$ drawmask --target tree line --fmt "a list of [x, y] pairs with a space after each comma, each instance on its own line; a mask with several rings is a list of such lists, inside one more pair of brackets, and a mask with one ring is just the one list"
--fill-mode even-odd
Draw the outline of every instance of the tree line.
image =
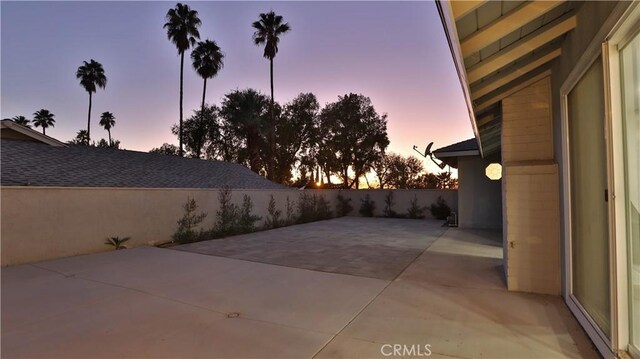
[[[385, 153], [389, 143], [387, 131], [387, 115], [376, 112], [369, 98], [361, 94], [348, 93], [321, 108], [315, 95], [311, 93], [302, 93], [287, 103], [281, 105], [274, 100], [273, 66], [281, 36], [290, 31], [292, 27], [273, 11], [259, 14], [258, 20], [251, 24], [254, 31], [252, 41], [255, 45], [264, 47], [263, 55], [270, 63], [270, 97], [253, 89], [235, 90], [226, 94], [219, 105], [206, 105], [207, 83], [224, 68], [224, 54], [216, 42], [210, 39], [200, 40], [199, 29], [202, 23], [197, 12], [185, 4], [178, 3], [166, 13], [164, 27], [169, 41], [175, 45], [180, 58], [179, 122], [170, 129], [178, 138], [179, 146], [165, 144], [150, 151], [168, 154], [241, 163], [274, 182], [305, 187], [317, 183], [346, 188], [360, 188], [362, 181], [370, 185], [368, 175], [376, 173], [379, 188], [450, 188], [456, 185], [447, 172], [437, 175], [426, 173], [419, 159]], [[108, 141], [91, 142], [91, 115], [93, 95], [99, 88], [106, 89], [107, 79], [103, 65], [92, 59], [83, 62], [76, 72], [76, 77], [89, 96], [86, 130], [80, 130], [69, 143], [119, 148], [120, 141], [112, 139], [111, 130], [115, 125], [115, 114], [103, 111], [99, 124], [108, 132]], [[185, 53], [192, 48], [190, 56], [193, 69], [203, 80], [201, 106], [188, 118], [183, 120], [183, 82]], [[54, 114], [45, 109], [34, 113], [33, 125], [42, 128], [43, 133], [55, 124]], [[21, 125], [30, 126], [30, 121], [23, 116], [17, 116], [12, 119]], [[335, 185], [331, 182], [335, 177], [340, 183]]]

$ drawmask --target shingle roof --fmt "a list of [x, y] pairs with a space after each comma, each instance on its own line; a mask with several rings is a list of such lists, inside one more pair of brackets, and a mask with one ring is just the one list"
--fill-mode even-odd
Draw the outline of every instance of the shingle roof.
[[267, 180], [239, 164], [131, 151], [81, 146], [55, 147], [40, 143], [5, 139], [0, 141], [1, 159], [1, 186], [23, 186], [103, 187], [170, 188], [217, 188], [226, 187], [242, 189], [281, 189], [287, 187]]
[[434, 154], [450, 152], [477, 151], [478, 149], [476, 138], [472, 138], [467, 140], [460, 142], [444, 147], [438, 149], [433, 151]]

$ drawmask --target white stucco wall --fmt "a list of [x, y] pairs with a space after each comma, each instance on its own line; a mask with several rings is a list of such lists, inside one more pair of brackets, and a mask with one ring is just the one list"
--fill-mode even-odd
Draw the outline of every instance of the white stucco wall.
[[[115, 236], [130, 237], [127, 247], [151, 245], [170, 241], [177, 227], [177, 220], [183, 216], [182, 206], [188, 198], [195, 198], [200, 210], [209, 214], [202, 223], [202, 228], [209, 229], [214, 225], [219, 204], [218, 199], [219, 190], [215, 189], [66, 188], [46, 187], [2, 187], [0, 191], [1, 207], [1, 258], [3, 266], [111, 250], [104, 242], [106, 238]], [[265, 218], [270, 197], [272, 193], [284, 218], [287, 196], [294, 203], [304, 191], [293, 189], [278, 190], [233, 190], [232, 200], [239, 205], [245, 193], [253, 199], [254, 213]], [[400, 213], [406, 212], [410, 200], [417, 196], [421, 205], [428, 206], [441, 195], [453, 208], [457, 209], [457, 192], [450, 190], [400, 190], [394, 192], [396, 205], [394, 209]], [[384, 196], [389, 191], [371, 190], [306, 190], [307, 193], [323, 195], [335, 213], [338, 192], [351, 199], [354, 210], [350, 215], [359, 215], [360, 199], [368, 192], [377, 205], [376, 215], [382, 215]]]

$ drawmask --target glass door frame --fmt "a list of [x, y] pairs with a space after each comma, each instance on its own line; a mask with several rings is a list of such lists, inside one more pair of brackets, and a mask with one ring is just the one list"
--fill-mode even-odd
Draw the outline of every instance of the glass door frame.
[[616, 311], [611, 313], [617, 317], [617, 349], [628, 352], [634, 358], [640, 359], [640, 352], [630, 346], [630, 320], [631, 310], [629, 300], [629, 265], [627, 224], [625, 173], [625, 157], [622, 108], [621, 75], [619, 51], [636, 36], [640, 33], [640, 4], [634, 2], [620, 19], [602, 45], [604, 63], [607, 120], [611, 136], [610, 160], [613, 165], [611, 179], [616, 191], [614, 195], [621, 199], [613, 202], [614, 210], [613, 224], [616, 235], [619, 239], [615, 244], [614, 251], [617, 262], [615, 268], [617, 293]]
[[[591, 317], [573, 293], [573, 271], [572, 204], [571, 197], [572, 193], [571, 178], [571, 156], [569, 132], [569, 94], [583, 77], [587, 71], [602, 54], [601, 47], [602, 40], [591, 43], [560, 89], [561, 100], [563, 165], [562, 176], [563, 185], [564, 223], [564, 288], [563, 292], [566, 303], [598, 349], [606, 357], [614, 357], [614, 348], [612, 344], [616, 342], [617, 333], [617, 325], [616, 318], [613, 314], [613, 309], [616, 298], [616, 280], [610, 280], [611, 290], [610, 302], [612, 311], [610, 315], [611, 321], [611, 334], [610, 338], [603, 332]], [[612, 267], [615, 262], [613, 255], [612, 246], [615, 241], [612, 235], [611, 200], [611, 195], [607, 205], [608, 209], [609, 234], [607, 239], [609, 243], [609, 274], [612, 274]], [[605, 130], [605, 137], [607, 176], [607, 187], [610, 193], [612, 192], [612, 186], [610, 174], [610, 144], [609, 137], [606, 132], [605, 119], [603, 119], [602, 125]], [[605, 67], [603, 55], [603, 68]], [[605, 114], [606, 112], [606, 100], [605, 102]], [[607, 91], [605, 86], [605, 97]]]
[[[562, 160], [563, 208], [564, 261], [563, 276], [564, 282], [563, 295], [569, 308], [603, 356], [614, 358], [621, 351], [629, 351], [634, 358], [640, 359], [640, 353], [633, 352], [629, 347], [629, 317], [627, 255], [624, 161], [620, 77], [618, 47], [631, 39], [640, 18], [640, 3], [634, 2], [629, 5], [621, 3], [612, 12], [560, 88]], [[568, 123], [568, 95], [599, 56], [602, 56], [603, 70], [605, 115], [602, 123], [605, 135], [608, 199], [609, 239], [609, 263], [611, 316], [611, 336], [605, 335], [573, 294], [572, 232], [569, 130]]]

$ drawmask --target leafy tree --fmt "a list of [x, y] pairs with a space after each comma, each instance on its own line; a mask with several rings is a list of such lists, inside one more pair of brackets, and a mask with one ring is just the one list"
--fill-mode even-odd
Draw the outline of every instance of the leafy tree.
[[[369, 98], [362, 95], [353, 93], [344, 96], [340, 96], [338, 102], [327, 104], [320, 114], [320, 127], [324, 137], [320, 145], [322, 150], [319, 156], [325, 167], [337, 170], [339, 176], [342, 180], [344, 188], [358, 187], [359, 178], [373, 167], [375, 162], [380, 160], [389, 142], [386, 126], [386, 114], [380, 116], [375, 110]], [[350, 169], [355, 174], [352, 181], [349, 175]]]
[[416, 188], [425, 189], [437, 189], [438, 187], [438, 180], [436, 175], [432, 173], [424, 173], [419, 177], [417, 181]]
[[[269, 60], [270, 64], [270, 79], [271, 101], [271, 124], [275, 125], [274, 91], [273, 72], [273, 61], [278, 51], [278, 45], [281, 36], [291, 30], [290, 24], [283, 22], [283, 17], [271, 11], [259, 15], [260, 19], [252, 23], [252, 27], [256, 30], [253, 35], [253, 40], [255, 45], [264, 45], [264, 49], [263, 56]], [[267, 163], [269, 177], [272, 175], [275, 163], [272, 156], [269, 156]], [[269, 142], [271, 152], [275, 144], [272, 133], [272, 135]]]
[[120, 141], [118, 140], [117, 139], [110, 142], [106, 142], [108, 141], [104, 139], [100, 139], [98, 143], [96, 144], [95, 145], [95, 141], [93, 145], [100, 148], [108, 148], [119, 149], [120, 147]]
[[15, 123], [26, 127], [31, 128], [30, 121], [30, 120], [25, 117], [26, 116], [15, 116], [14, 117], [9, 120], [11, 120]]
[[313, 157], [312, 150], [315, 146], [315, 140], [317, 137], [318, 125], [319, 104], [314, 94], [310, 93], [301, 93], [284, 107], [282, 114], [277, 117], [275, 128], [274, 160], [276, 164], [273, 169], [273, 173], [269, 177], [274, 181], [280, 183], [289, 183], [292, 175], [292, 171], [295, 165], [302, 163], [303, 159]]
[[90, 141], [91, 110], [92, 104], [92, 93], [96, 92], [97, 88], [106, 88], [107, 80], [102, 64], [92, 59], [88, 62], [83, 60], [83, 64], [77, 69], [76, 78], [80, 80], [80, 84], [89, 94], [89, 104], [87, 126], [87, 136]]
[[386, 154], [381, 162], [385, 168], [383, 169], [376, 165], [376, 171], [381, 170], [383, 171], [377, 175], [381, 185], [386, 184], [390, 188], [402, 189], [415, 188], [419, 187], [419, 180], [424, 168], [421, 161], [413, 156], [405, 157], [393, 153], [389, 154]]
[[99, 123], [108, 133], [109, 143], [111, 146], [112, 142], [111, 134], [110, 132], [111, 128], [115, 126], [115, 116], [110, 112], [103, 112]]
[[268, 101], [264, 95], [252, 89], [245, 90], [236, 90], [226, 95], [223, 100], [220, 112], [223, 121], [222, 125], [222, 129], [224, 133], [224, 139], [226, 150], [230, 152], [225, 155], [225, 159], [229, 159], [233, 158], [234, 162], [243, 163], [248, 162], [250, 169], [256, 173], [260, 173], [262, 166], [260, 151], [265, 142], [263, 136], [265, 124], [265, 118], [267, 113]]
[[197, 11], [191, 9], [188, 5], [177, 3], [175, 7], [169, 10], [166, 15], [166, 22], [163, 27], [167, 30], [167, 37], [176, 47], [180, 56], [180, 94], [179, 141], [179, 155], [183, 157], [183, 145], [182, 141], [183, 137], [183, 80], [184, 56], [185, 51], [196, 44], [196, 40], [200, 37], [198, 28], [201, 24]]
[[55, 123], [55, 118], [54, 120], [55, 115], [49, 111], [45, 109], [41, 109], [34, 113], [33, 125], [36, 127], [42, 127], [42, 133], [46, 135], [46, 129], [50, 127], [54, 127]]
[[451, 177], [451, 173], [449, 172], [444, 172], [444, 171], [436, 175], [437, 181], [437, 188], [442, 189], [452, 189], [457, 188], [457, 179]]
[[90, 144], [86, 130], [79, 130], [77, 133], [75, 138], [68, 142], [69, 144], [80, 145], [90, 145]]
[[[183, 136], [182, 140], [189, 155], [194, 158], [201, 158], [204, 151], [207, 158], [219, 158], [221, 142], [220, 138], [219, 109], [215, 106], [205, 106], [203, 110], [197, 111], [183, 123]], [[174, 135], [179, 135], [179, 125], [174, 125], [171, 130]]]
[[148, 152], [151, 153], [161, 154], [168, 155], [172, 155], [177, 156], [179, 155], [179, 151], [178, 147], [172, 144], [164, 143], [163, 145], [157, 148], [153, 148]]
[[219, 46], [214, 41], [208, 40], [198, 42], [191, 55], [193, 66], [199, 76], [203, 78], [204, 82], [201, 109], [201, 114], [204, 114], [205, 110], [205, 100], [206, 96], [207, 80], [216, 76], [217, 74], [224, 66], [223, 61], [224, 57]]

